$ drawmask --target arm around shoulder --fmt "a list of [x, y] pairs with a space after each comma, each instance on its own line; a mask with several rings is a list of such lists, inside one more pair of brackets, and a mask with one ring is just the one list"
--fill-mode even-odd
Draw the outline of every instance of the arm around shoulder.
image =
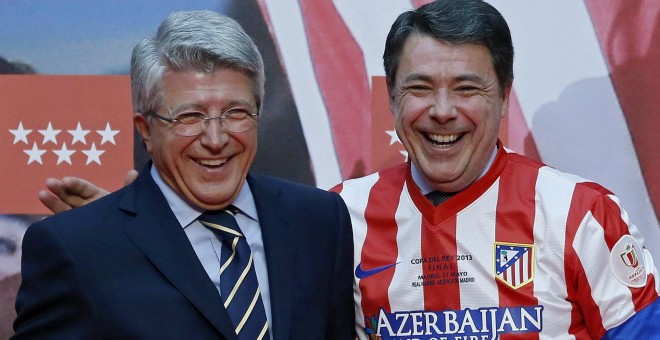
[[[54, 213], [58, 213], [88, 204], [108, 194], [109, 192], [93, 183], [81, 178], [68, 176], [61, 179], [52, 178], [48, 178], [45, 183], [48, 190], [42, 190], [38, 193], [38, 197], [44, 206]], [[124, 179], [124, 185], [128, 185], [137, 178], [138, 172], [134, 170], [129, 170]]]

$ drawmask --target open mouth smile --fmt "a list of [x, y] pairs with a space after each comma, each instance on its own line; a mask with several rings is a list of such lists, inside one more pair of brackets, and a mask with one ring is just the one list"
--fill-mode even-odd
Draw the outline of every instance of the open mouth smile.
[[430, 142], [435, 146], [440, 147], [450, 147], [457, 143], [461, 139], [463, 135], [459, 134], [444, 135], [438, 134], [425, 133], [424, 135], [426, 139]]
[[227, 163], [228, 159], [224, 158], [226, 159], [201, 159], [195, 160], [196, 163], [203, 166], [211, 168], [218, 168], [222, 166]]

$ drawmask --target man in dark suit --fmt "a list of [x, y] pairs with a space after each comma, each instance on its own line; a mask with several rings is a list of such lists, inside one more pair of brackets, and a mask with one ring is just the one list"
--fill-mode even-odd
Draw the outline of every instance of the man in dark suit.
[[[264, 78], [263, 62], [255, 45], [234, 20], [208, 11], [174, 13], [162, 23], [156, 35], [140, 42], [132, 52], [131, 81], [136, 126], [153, 160], [131, 185], [83, 207], [52, 216], [28, 228], [23, 242], [22, 283], [17, 299], [16, 339], [28, 338], [251, 339], [353, 339], [352, 262], [352, 240], [349, 213], [337, 194], [248, 172], [258, 146], [256, 129], [263, 98]], [[224, 289], [231, 266], [244, 259], [246, 263], [229, 292]], [[206, 219], [214, 215], [233, 216], [227, 224]], [[248, 303], [237, 320], [235, 315], [236, 303], [245, 299]], [[249, 297], [242, 296], [248, 281], [256, 286]], [[232, 246], [226, 246], [226, 230], [235, 234]], [[248, 257], [243, 256], [241, 245], [246, 244]], [[251, 325], [257, 319], [259, 327]]]

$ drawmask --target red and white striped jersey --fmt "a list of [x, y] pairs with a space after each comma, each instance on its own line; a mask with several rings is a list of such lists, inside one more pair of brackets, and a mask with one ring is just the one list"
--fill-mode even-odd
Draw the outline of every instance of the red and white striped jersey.
[[658, 273], [650, 254], [643, 246], [643, 238], [620, 205], [617, 197], [599, 185], [576, 176], [564, 173], [507, 150], [499, 143], [497, 157], [488, 172], [471, 186], [435, 208], [413, 183], [409, 162], [359, 179], [349, 180], [335, 188], [345, 200], [352, 217], [355, 247], [355, 298], [358, 339], [529, 339], [600, 338], [609, 330], [620, 325], [657, 299], [659, 290]]

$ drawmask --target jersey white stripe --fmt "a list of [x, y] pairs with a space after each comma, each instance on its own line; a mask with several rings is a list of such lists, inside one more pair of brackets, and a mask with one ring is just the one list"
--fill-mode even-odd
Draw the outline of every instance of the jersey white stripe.
[[[493, 267], [490, 271], [480, 269], [479, 261], [488, 261], [494, 263], [493, 241], [495, 240], [495, 219], [493, 218], [496, 208], [499, 184], [499, 179], [482, 197], [465, 210], [471, 211], [492, 212], [483, 214], [467, 213], [461, 213], [457, 215], [457, 226], [456, 231], [458, 243], [457, 248], [457, 255], [472, 255], [471, 259], [458, 261], [458, 272], [467, 272], [467, 277], [474, 277], [474, 282], [459, 285], [461, 302], [461, 308], [480, 308], [484, 306], [499, 306], [499, 296]], [[478, 232], [474, 229], [479, 226]]]
[[[544, 330], [540, 339], [553, 339], [567, 335], [571, 320], [570, 315], [572, 305], [568, 301], [549, 295], [558, 295], [564, 298], [568, 296], [565, 278], [564, 261], [565, 239], [567, 217], [574, 189], [574, 184], [562, 177], [560, 172], [548, 167], [544, 167], [539, 170], [536, 186], [537, 203], [536, 204], [534, 224], [534, 237], [536, 261], [534, 283], [534, 294], [539, 300], [554, 301], [555, 307], [544, 309]], [[545, 214], [546, 211], [558, 212], [551, 215]], [[552, 194], [547, 196], [538, 196], [542, 193]]]

